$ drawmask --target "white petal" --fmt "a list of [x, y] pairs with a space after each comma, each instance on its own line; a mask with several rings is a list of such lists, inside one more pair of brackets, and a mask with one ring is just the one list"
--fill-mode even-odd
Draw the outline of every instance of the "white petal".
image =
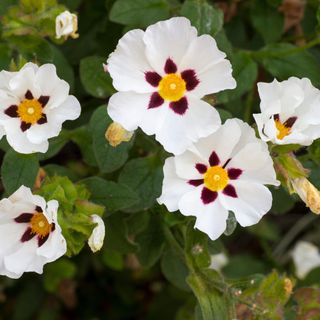
[[113, 80], [113, 86], [119, 91], [135, 91], [141, 93], [151, 92], [155, 90], [145, 79], [145, 72], [153, 71], [145, 55], [145, 45], [142, 39], [145, 33], [141, 30], [131, 30], [120, 39], [116, 49], [107, 60], [108, 70]]
[[196, 168], [196, 164], [200, 163], [201, 164], [209, 165], [207, 161], [207, 159], [203, 159], [197, 154], [187, 149], [184, 153], [175, 157], [175, 164], [177, 176], [181, 178], [189, 180], [192, 179], [202, 179], [203, 175], [199, 173], [197, 169]]
[[148, 27], [143, 37], [143, 40], [146, 46], [145, 52], [148, 59], [153, 68], [161, 75], [164, 75], [164, 66], [167, 59], [171, 58], [178, 67], [182, 60], [182, 59], [191, 43], [197, 36], [197, 30], [193, 27], [191, 25], [189, 20], [183, 17], [175, 17], [168, 20], [158, 22], [155, 24]]
[[156, 139], [162, 144], [166, 151], [171, 152], [174, 154], [180, 154], [186, 150], [193, 143], [199, 140], [199, 138], [205, 137], [217, 130], [220, 126], [221, 122], [220, 117], [216, 109], [204, 101], [188, 96], [188, 101], [189, 105], [184, 115], [175, 114], [171, 109], [167, 113], [162, 125], [156, 135]]
[[45, 206], [46, 204], [44, 198], [38, 195], [33, 195], [30, 188], [26, 187], [22, 185], [23, 186], [20, 186], [18, 190], [13, 193], [8, 199], [14, 204], [18, 203], [22, 201], [25, 203], [29, 203], [31, 205], [30, 209], [29, 208], [25, 208], [25, 210], [29, 210], [33, 208], [34, 210], [35, 206], [40, 206], [42, 210], [45, 211]]
[[91, 216], [92, 221], [97, 224], [95, 228], [93, 230], [88, 240], [88, 244], [92, 252], [94, 252], [94, 253], [98, 251], [102, 248], [105, 236], [105, 226], [104, 222], [100, 216], [94, 214], [94, 215]]
[[108, 106], [108, 113], [112, 120], [122, 125], [126, 130], [131, 131], [137, 129], [146, 110], [149, 103], [150, 98], [150, 94], [139, 94], [131, 92], [118, 92], [111, 96]]
[[178, 210], [178, 204], [182, 196], [186, 193], [194, 189], [195, 188], [186, 182], [188, 181], [178, 178], [176, 173], [174, 159], [175, 158], [171, 157], [166, 159], [163, 169], [164, 173], [164, 177], [162, 187], [162, 194], [157, 200], [159, 204], [164, 204], [170, 212]]
[[238, 197], [234, 198], [223, 194], [224, 193], [219, 194], [219, 198], [221, 195], [221, 202], [226, 209], [234, 212], [236, 219], [240, 225], [244, 227], [253, 225], [259, 222], [263, 215], [264, 215], [271, 209], [272, 201], [272, 195], [268, 188], [260, 184], [256, 183], [250, 183], [245, 181], [237, 180], [233, 180], [230, 184], [234, 186]]
[[7, 120], [4, 125], [4, 128], [7, 136], [6, 137], [8, 142], [12, 148], [16, 151], [20, 153], [28, 154], [36, 152], [40, 152], [45, 153], [48, 149], [48, 141], [44, 141], [38, 144], [32, 143], [27, 137], [26, 132], [22, 132], [20, 128], [20, 120], [15, 118]]
[[203, 187], [199, 186], [194, 190], [184, 195], [181, 199], [179, 203], [179, 209], [182, 214], [187, 215], [193, 215], [197, 217], [195, 227], [205, 233], [209, 236], [211, 240], [215, 240], [225, 231], [226, 227], [226, 221], [228, 216], [228, 212], [221, 204], [218, 196], [215, 201], [209, 204], [203, 204], [201, 197], [201, 192]]
[[227, 120], [225, 124], [219, 128], [219, 130], [207, 137], [199, 140], [195, 147], [199, 152], [203, 158], [208, 159], [214, 150], [218, 156], [220, 160], [220, 164], [224, 165], [226, 161], [230, 158], [233, 150], [239, 141], [241, 134], [240, 127], [236, 120]]

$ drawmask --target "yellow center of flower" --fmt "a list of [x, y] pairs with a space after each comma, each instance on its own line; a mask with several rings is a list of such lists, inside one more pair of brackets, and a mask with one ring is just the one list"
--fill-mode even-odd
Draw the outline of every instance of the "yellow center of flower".
[[220, 166], [212, 166], [214, 167], [209, 167], [204, 175], [204, 183], [206, 187], [212, 191], [218, 191], [222, 190], [227, 186], [229, 179], [228, 174], [226, 170]]
[[38, 100], [34, 99], [28, 100], [30, 99], [25, 99], [19, 104], [17, 112], [21, 120], [27, 123], [35, 124], [42, 116], [42, 106], [40, 102]]
[[275, 123], [277, 131], [277, 139], [281, 140], [285, 137], [289, 135], [291, 131], [291, 129], [290, 127], [286, 127], [280, 120], [275, 120]]
[[162, 78], [159, 84], [158, 90], [161, 97], [166, 100], [172, 101], [174, 102], [179, 100], [184, 96], [186, 89], [186, 83], [182, 78], [180, 74], [170, 73], [172, 74], [168, 74]]
[[52, 224], [49, 224], [46, 218], [43, 214], [44, 213], [37, 213], [33, 215], [30, 222], [32, 233], [34, 233], [38, 235], [38, 236], [42, 238], [46, 236], [51, 232]]

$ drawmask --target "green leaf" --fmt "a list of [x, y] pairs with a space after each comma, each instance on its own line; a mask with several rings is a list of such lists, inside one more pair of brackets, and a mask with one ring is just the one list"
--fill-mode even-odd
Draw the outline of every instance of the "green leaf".
[[217, 94], [217, 103], [225, 103], [229, 101], [232, 101], [240, 97], [245, 93], [252, 89], [254, 86], [257, 78], [258, 72], [258, 67], [256, 62], [254, 62], [252, 58], [248, 55], [242, 52], [234, 54], [231, 58], [231, 63], [233, 67], [233, 76], [236, 80], [237, 84], [236, 88], [232, 90], [227, 90]]
[[74, 263], [71, 261], [65, 258], [59, 260], [52, 263], [46, 265], [44, 271], [43, 280], [45, 289], [50, 292], [55, 292], [58, 288], [58, 287], [62, 280], [67, 279], [73, 278], [76, 273], [77, 269]]
[[106, 208], [107, 214], [115, 211], [122, 210], [129, 207], [140, 201], [136, 193], [126, 185], [120, 183], [116, 183], [112, 181], [107, 181], [101, 178], [97, 177], [91, 177], [81, 181], [81, 183], [85, 184], [91, 194], [90, 199], [94, 202], [105, 206]]
[[12, 150], [10, 150], [5, 154], [1, 169], [2, 182], [5, 188], [7, 194], [11, 194], [17, 190], [21, 185], [32, 188], [35, 182], [36, 177], [39, 169], [39, 164], [38, 159], [36, 154], [24, 155], [17, 153]]
[[97, 98], [104, 99], [111, 95], [115, 92], [113, 88], [111, 79], [108, 73], [104, 72], [103, 67], [103, 63], [105, 63], [106, 59], [102, 57], [94, 56], [90, 56], [85, 58], [80, 61], [80, 76], [81, 82], [85, 89], [87, 93]]
[[200, 35], [201, 34], [209, 34], [214, 36], [222, 29], [223, 23], [223, 13], [221, 10], [214, 7], [205, 0], [186, 0], [183, 5], [181, 9], [181, 15], [187, 17], [191, 21], [192, 25], [196, 27]]
[[260, 33], [266, 43], [271, 43], [275, 42], [280, 39], [282, 34], [283, 30], [284, 19], [282, 14], [277, 10], [269, 6], [266, 0], [255, 0], [251, 9], [250, 15], [252, 23], [257, 32]]
[[115, 251], [108, 249], [107, 250], [103, 250], [102, 255], [102, 260], [105, 265], [110, 268], [114, 270], [122, 270], [124, 267], [124, 262], [123, 255]]
[[174, 285], [183, 290], [189, 291], [190, 289], [186, 281], [186, 277], [187, 277], [189, 272], [185, 262], [174, 250], [168, 248], [164, 253], [161, 259], [161, 268], [162, 272], [166, 279]]
[[[291, 44], [285, 43], [269, 45], [256, 54], [261, 55], [261, 61], [266, 70], [275, 77], [279, 80], [285, 80], [291, 76], [295, 76], [300, 78], [305, 77], [309, 78], [313, 84], [313, 85], [318, 86], [320, 85], [320, 74], [318, 71], [320, 68], [320, 63], [316, 59], [310, 52], [306, 51], [299, 51], [298, 52], [299, 48]], [[260, 61], [260, 57], [258, 56], [258, 57]]]
[[106, 224], [107, 228], [105, 243], [105, 250], [112, 250], [119, 253], [128, 253], [137, 251], [137, 246], [128, 239], [128, 234], [127, 229], [124, 218], [124, 215], [120, 213], [116, 213], [106, 219]]
[[160, 217], [153, 213], [149, 222], [149, 226], [142, 232], [138, 235], [135, 242], [139, 245], [139, 249], [137, 253], [137, 256], [140, 262], [145, 268], [149, 268], [153, 266], [157, 262], [161, 255], [164, 247], [164, 235]]
[[47, 152], [45, 153], [39, 153], [39, 160], [41, 161], [49, 159], [58, 154], [63, 147], [65, 146], [68, 141], [67, 134], [63, 133], [65, 132], [63, 130], [58, 136], [49, 140], [49, 148]]
[[145, 210], [149, 208], [156, 203], [156, 198], [160, 196], [163, 177], [162, 167], [156, 166], [154, 164], [154, 158], [140, 158], [131, 160], [127, 163], [121, 172], [119, 176], [119, 182], [125, 184], [133, 190], [134, 190], [139, 194], [140, 200], [137, 204], [129, 208], [125, 211], [135, 212], [141, 210]]
[[4, 44], [0, 44], [0, 69], [3, 70], [3, 69], [7, 70], [9, 66], [11, 58], [11, 52], [9, 48]]
[[128, 151], [131, 146], [132, 142], [124, 142], [116, 147], [112, 147], [105, 138], [105, 134], [107, 127], [113, 122], [110, 118], [107, 113], [106, 106], [101, 106], [95, 110], [91, 118], [89, 127], [92, 136], [93, 144], [93, 148], [95, 157], [101, 172], [106, 173], [112, 172], [120, 168], [126, 161], [128, 157]]
[[199, 302], [202, 314], [203, 320], [212, 320], [231, 319], [235, 319], [235, 311], [233, 298], [229, 292], [223, 288], [222, 280], [216, 271], [209, 269], [201, 270], [197, 270], [197, 269], [188, 276], [187, 281], [194, 293]]
[[109, 16], [111, 21], [122, 24], [127, 25], [134, 25], [142, 27], [145, 27], [155, 22], [169, 18], [169, 3], [165, 0], [117, 0], [112, 7]]

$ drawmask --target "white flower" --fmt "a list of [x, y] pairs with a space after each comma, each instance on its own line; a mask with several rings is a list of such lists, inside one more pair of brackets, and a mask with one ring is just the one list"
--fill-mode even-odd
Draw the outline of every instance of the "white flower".
[[229, 210], [234, 212], [237, 221], [243, 227], [255, 224], [270, 210], [272, 202], [272, 194], [264, 184], [279, 185], [268, 149], [266, 144], [255, 137], [255, 132], [251, 127], [240, 120], [231, 119], [221, 126], [219, 130], [207, 137], [199, 140], [196, 144], [181, 155], [166, 159], [164, 167], [164, 178], [161, 197], [157, 200], [161, 204], [165, 204], [169, 211], [175, 211], [179, 209], [182, 214], [196, 216], [195, 228], [207, 233], [212, 240], [217, 239], [225, 230]]
[[48, 139], [57, 136], [61, 130], [62, 124], [65, 120], [73, 120], [79, 117], [81, 109], [78, 100], [73, 96], [69, 94], [69, 87], [68, 83], [58, 77], [56, 73], [56, 67], [52, 64], [45, 64], [39, 67], [35, 64], [31, 63], [27, 63], [19, 72], [14, 72], [0, 71], [0, 89], [3, 93], [0, 97], [0, 125], [7, 137], [8, 143], [18, 152], [22, 153], [45, 152], [48, 150]]
[[100, 216], [94, 214], [94, 215], [91, 216], [92, 221], [98, 225], [94, 228], [90, 237], [88, 240], [88, 244], [90, 248], [94, 253], [98, 251], [102, 248], [104, 240], [105, 234], [105, 227], [104, 222]]
[[68, 11], [64, 11], [56, 17], [56, 38], [58, 39], [62, 37], [63, 35], [67, 40], [68, 36], [69, 36], [73, 38], [74, 39], [79, 37], [79, 34], [76, 33], [78, 29], [78, 22], [77, 15], [73, 14]]
[[277, 144], [292, 144], [309, 145], [316, 139], [320, 137], [320, 91], [313, 86], [308, 78], [299, 79], [294, 76], [285, 81], [279, 82], [275, 80], [271, 83], [258, 83], [258, 89], [261, 101], [260, 107], [261, 113], [253, 115], [257, 124], [261, 139], [265, 141], [270, 141]]
[[319, 250], [314, 244], [304, 241], [299, 241], [295, 246], [293, 251], [292, 256], [296, 271], [296, 274], [299, 279], [304, 279], [309, 272], [313, 269], [320, 267], [320, 255]]
[[223, 253], [221, 253], [217, 254], [211, 255], [211, 263], [209, 268], [213, 269], [217, 271], [221, 271], [221, 269], [227, 265], [229, 261], [228, 257]]
[[61, 229], [57, 220], [58, 201], [54, 200], [47, 202], [40, 196], [32, 194], [30, 189], [22, 185], [17, 191], [8, 198], [0, 200], [0, 274], [5, 275], [11, 278], [19, 278], [25, 272], [33, 272], [42, 273], [44, 264], [55, 260], [65, 254], [66, 250], [66, 242], [61, 233]]
[[231, 63], [225, 59], [226, 55], [218, 49], [215, 40], [209, 35], [197, 36], [197, 31], [186, 18], [177, 17], [168, 20], [159, 22], [148, 27], [145, 32], [141, 30], [131, 30], [121, 38], [115, 51], [110, 56], [107, 62], [108, 71], [113, 80], [113, 85], [119, 92], [113, 95], [109, 100], [108, 113], [113, 120], [119, 123], [128, 131], [134, 131], [139, 126], [146, 134], [151, 135], [155, 134], [156, 139], [162, 144], [167, 151], [177, 154], [181, 153], [195, 141], [212, 133], [219, 127], [221, 122], [218, 112], [209, 104], [201, 100], [203, 96], [223, 90], [235, 88], [236, 83], [232, 75]]

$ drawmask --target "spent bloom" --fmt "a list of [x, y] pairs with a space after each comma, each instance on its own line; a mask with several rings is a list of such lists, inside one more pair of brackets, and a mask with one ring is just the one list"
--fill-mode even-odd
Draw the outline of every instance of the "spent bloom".
[[279, 185], [266, 143], [256, 138], [254, 131], [251, 127], [240, 120], [228, 120], [216, 132], [205, 138], [201, 139], [193, 146], [180, 155], [168, 158], [164, 166], [164, 178], [162, 190], [162, 194], [158, 200], [159, 204], [165, 204], [169, 211], [175, 211], [179, 209], [182, 214], [196, 216], [195, 228], [207, 233], [212, 240], [216, 239], [226, 230], [226, 221], [228, 217], [228, 211], [233, 211], [238, 222], [243, 227], [255, 224], [270, 210], [272, 203], [272, 194], [264, 184]]
[[94, 253], [98, 251], [102, 248], [105, 236], [105, 225], [103, 219], [99, 216], [94, 214], [91, 217], [93, 223], [96, 223], [96, 227], [93, 230], [91, 235], [88, 240], [88, 244], [92, 252], [94, 252]]
[[60, 132], [62, 127], [62, 123], [67, 120], [73, 120], [79, 117], [81, 109], [79, 102], [75, 97], [69, 94], [69, 84], [57, 76], [56, 69], [53, 64], [45, 64], [39, 67], [33, 63], [27, 63], [20, 71], [14, 72], [0, 71], [0, 123], [2, 134], [5, 134], [8, 142], [17, 152], [21, 153], [46, 152], [48, 149], [48, 139], [57, 136]]
[[221, 122], [218, 112], [211, 105], [200, 99], [206, 95], [218, 92], [222, 90], [235, 88], [236, 83], [232, 75], [231, 63], [225, 59], [226, 55], [218, 49], [215, 40], [209, 35], [197, 36], [197, 31], [186, 18], [178, 17], [159, 22], [148, 27], [145, 32], [141, 30], [132, 30], [125, 34], [120, 40], [116, 49], [110, 56], [107, 62], [107, 69], [113, 80], [114, 87], [119, 91], [109, 99], [108, 112], [113, 121], [118, 122], [128, 131], [133, 131], [139, 127], [147, 134], [154, 135], [167, 151], [177, 154], [181, 153], [193, 143], [217, 130]]
[[295, 267], [297, 277], [300, 279], [304, 279], [310, 271], [316, 268], [320, 267], [320, 255], [318, 247], [311, 243], [306, 241], [299, 241], [295, 246], [292, 252], [292, 256]]
[[79, 37], [79, 34], [77, 34], [78, 26], [78, 22], [77, 15], [73, 14], [68, 11], [64, 11], [56, 17], [56, 38], [59, 39], [64, 36], [66, 40], [69, 36], [74, 39]]
[[40, 196], [32, 194], [30, 189], [22, 185], [18, 190], [9, 197], [0, 201], [0, 274], [5, 275], [11, 278], [19, 278], [25, 272], [33, 272], [42, 273], [44, 264], [55, 260], [65, 254], [66, 250], [66, 243], [57, 220], [58, 201], [52, 200], [47, 202]]
[[316, 139], [320, 137], [320, 91], [313, 86], [308, 78], [304, 78], [300, 79], [295, 77], [290, 77], [288, 80], [280, 82], [276, 80], [270, 83], [258, 83], [258, 89], [261, 101], [260, 105], [261, 113], [253, 115], [257, 124], [261, 139], [265, 141], [270, 141], [276, 144], [292, 144], [309, 145]]
[[115, 147], [119, 145], [123, 142], [127, 142], [130, 141], [134, 133], [135, 132], [125, 130], [121, 125], [115, 122], [114, 122], [110, 124], [105, 133], [105, 137], [111, 146]]

